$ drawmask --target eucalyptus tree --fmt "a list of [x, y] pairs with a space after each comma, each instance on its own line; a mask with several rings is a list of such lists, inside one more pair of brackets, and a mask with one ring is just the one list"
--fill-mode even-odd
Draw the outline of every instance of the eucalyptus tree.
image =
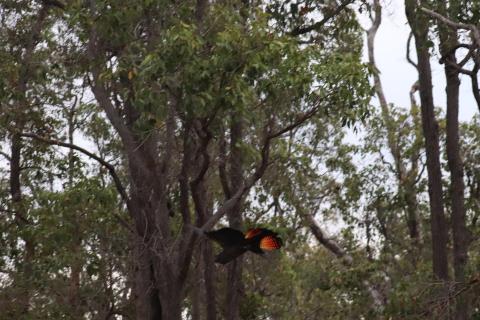
[[[444, 64], [446, 83], [447, 108], [446, 117], [446, 153], [450, 179], [447, 205], [451, 212], [453, 248], [453, 266], [455, 282], [463, 286], [467, 285], [467, 269], [469, 241], [470, 243], [465, 203], [465, 182], [459, 119], [459, 101], [460, 73], [466, 73], [472, 78], [473, 96], [478, 99], [478, 86], [476, 76], [478, 69], [478, 47], [480, 40], [478, 29], [471, 20], [478, 15], [478, 6], [468, 1], [453, 1], [446, 3], [439, 3], [435, 5], [425, 2], [416, 3], [406, 2], [406, 11], [416, 42], [418, 61], [416, 66], [419, 72], [420, 92], [423, 111], [432, 110], [433, 102], [431, 92], [431, 72], [429, 68], [429, 59], [428, 48], [432, 46], [434, 38], [430, 39], [428, 33], [430, 29], [435, 29], [439, 44], [440, 62]], [[439, 238], [434, 235], [447, 235], [446, 226], [441, 227], [442, 223], [436, 226], [432, 225], [433, 246], [436, 246], [435, 239], [441, 239], [441, 245], [434, 249], [434, 274], [444, 280], [448, 280], [446, 253], [443, 236]], [[435, 117], [431, 111], [429, 117], [425, 112], [422, 118], [427, 150], [427, 159], [437, 158], [433, 149], [437, 149]], [[436, 165], [429, 159], [429, 186], [432, 191], [436, 187], [437, 191], [431, 194], [431, 204], [437, 203], [437, 211], [432, 206], [432, 215], [439, 217], [441, 203], [439, 180], [441, 176], [438, 160]], [[455, 294], [455, 318], [464, 319], [469, 318], [469, 298], [464, 294]], [[468, 52], [457, 60], [457, 54], [460, 48], [465, 48]], [[468, 71], [465, 67], [473, 61], [473, 69]], [[434, 124], [433, 131], [427, 129], [428, 124]], [[459, 30], [469, 31], [468, 36]], [[453, 286], [455, 292], [463, 289], [457, 289]]]
[[443, 194], [441, 169], [440, 162], [439, 137], [438, 122], [435, 116], [432, 89], [432, 81], [429, 46], [429, 40], [428, 36], [429, 26], [428, 18], [421, 12], [418, 4], [413, 1], [406, 1], [405, 6], [406, 14], [414, 36], [417, 55], [416, 69], [418, 70], [419, 84], [419, 91], [421, 103], [422, 126], [425, 139], [425, 143], [427, 160], [427, 170], [429, 178], [429, 195], [430, 199], [432, 243], [433, 251], [433, 270], [434, 274], [438, 279], [445, 280], [449, 279], [447, 252], [448, 232], [446, 223]]
[[[369, 96], [368, 67], [360, 62], [360, 28], [347, 9], [348, 2], [326, 7], [314, 2], [305, 3], [301, 13], [292, 6], [284, 13], [262, 3], [146, 0], [69, 2], [51, 1], [6, 1], [2, 3], [2, 58], [2, 121], [6, 125], [1, 137], [12, 152], [1, 152], [9, 164], [11, 199], [5, 202], [13, 215], [2, 220], [2, 240], [12, 241], [10, 253], [1, 254], [6, 265], [11, 257], [17, 262], [9, 276], [25, 283], [1, 288], [6, 300], [16, 288], [24, 288], [26, 292], [18, 294], [19, 307], [8, 315], [19, 319], [35, 313], [38, 317], [72, 316], [110, 317], [117, 314], [132, 315], [139, 319], [179, 319], [189, 303], [201, 309], [187, 285], [196, 280], [190, 271], [194, 262], [203, 273], [200, 277], [206, 297], [205, 310], [195, 310], [211, 319], [217, 318], [215, 270], [211, 250], [198, 232], [208, 230], [224, 217], [238, 228], [244, 219], [245, 199], [252, 199], [253, 187], [258, 186], [275, 196], [286, 178], [275, 181], [276, 170], [295, 171], [295, 164], [305, 164], [306, 172], [297, 176], [305, 189], [315, 183], [314, 162], [307, 158], [321, 156], [318, 147], [333, 129], [325, 123], [331, 120], [337, 126], [365, 117]], [[228, 286], [225, 317], [238, 319], [241, 283], [234, 265], [230, 273], [237, 284]], [[75, 144], [75, 131], [94, 142], [97, 153]], [[316, 11], [324, 16], [318, 23], [306, 16]], [[19, 258], [11, 252], [22, 249], [22, 238], [25, 242], [25, 255]], [[7, 229], [11, 221], [18, 221], [19, 233]], [[287, 203], [299, 203], [287, 188]], [[94, 168], [86, 158], [98, 162], [104, 169]], [[31, 171], [21, 168], [32, 163]], [[63, 148], [74, 150], [65, 155]], [[124, 257], [131, 250], [136, 254]], [[100, 295], [94, 292], [101, 285]]]
[[[49, 37], [43, 37], [56, 19], [55, 8], [47, 4], [33, 4], [26, 1], [6, 1], [1, 4], [2, 27], [0, 31], [2, 45], [1, 54], [3, 62], [0, 71], [2, 75], [2, 88], [0, 96], [2, 129], [1, 134], [2, 141], [7, 150], [1, 152], [8, 164], [9, 170], [9, 187], [10, 199], [6, 204], [2, 219], [2, 237], [12, 252], [2, 257], [2, 264], [12, 264], [19, 272], [11, 274], [12, 285], [8, 289], [18, 304], [13, 308], [6, 308], [6, 313], [13, 317], [24, 317], [28, 312], [32, 297], [32, 288], [28, 285], [34, 270], [34, 261], [36, 245], [30, 229], [34, 223], [30, 215], [31, 199], [25, 192], [25, 177], [40, 165], [37, 151], [22, 140], [21, 133], [25, 128], [34, 128], [39, 131], [51, 129], [42, 121], [49, 118], [41, 112], [41, 105], [52, 101], [54, 95], [49, 85], [47, 62], [50, 52], [49, 47], [54, 41]], [[4, 228], [12, 223], [16, 233]]]
[[[320, 48], [314, 45], [302, 46], [289, 35], [278, 34], [269, 24], [268, 15], [256, 6], [228, 3], [147, 1], [136, 3], [120, 1], [92, 1], [87, 4], [72, 4], [66, 11], [69, 17], [70, 31], [80, 41], [79, 51], [92, 92], [100, 108], [105, 114], [121, 140], [123, 155], [127, 162], [127, 183], [119, 178], [115, 168], [104, 162], [114, 179], [117, 188], [135, 225], [136, 271], [135, 285], [136, 317], [144, 319], [179, 319], [185, 295], [185, 286], [193, 256], [199, 240], [193, 224], [202, 231], [209, 229], [228, 212], [240, 212], [237, 208], [256, 182], [264, 175], [272, 161], [271, 148], [284, 135], [327, 112], [344, 114], [346, 121], [353, 121], [366, 104], [369, 92], [366, 67], [359, 62], [359, 55]], [[206, 255], [205, 264], [211, 263], [211, 256]], [[218, 193], [218, 185], [222, 186], [222, 197]], [[241, 163], [236, 162], [241, 154]]]

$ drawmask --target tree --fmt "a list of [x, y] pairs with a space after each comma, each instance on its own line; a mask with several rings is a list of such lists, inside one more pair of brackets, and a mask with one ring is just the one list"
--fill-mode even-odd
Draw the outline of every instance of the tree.
[[[325, 109], [335, 110], [337, 105], [347, 104], [351, 113], [366, 102], [368, 87], [358, 56], [346, 56], [318, 53], [312, 45], [302, 50], [290, 36], [279, 36], [269, 29], [263, 13], [254, 8], [235, 9], [219, 4], [197, 6], [189, 2], [172, 6], [167, 3], [152, 3], [138, 6], [128, 3], [91, 3], [69, 22], [79, 30], [78, 39], [85, 39], [87, 72], [91, 74], [91, 91], [120, 137], [124, 156], [128, 163], [128, 189], [121, 182], [116, 184], [126, 203], [128, 211], [135, 224], [137, 261], [136, 296], [137, 318], [179, 318], [185, 294], [184, 290], [198, 235], [191, 226], [195, 224], [202, 230], [208, 230], [228, 211], [235, 226], [242, 199], [264, 174], [270, 162], [271, 146], [276, 139], [302, 125]], [[223, 154], [222, 145], [230, 146], [228, 163], [230, 167], [227, 178], [222, 164], [215, 170], [218, 154]], [[211, 192], [218, 176], [227, 200], [221, 202]], [[342, 73], [333, 72], [327, 60], [345, 64]], [[212, 215], [207, 212], [211, 196], [217, 211]], [[246, 13], [249, 18], [247, 27], [243, 17]]]
[[417, 62], [416, 66], [419, 77], [419, 89], [421, 104], [422, 123], [427, 159], [428, 185], [430, 202], [431, 218], [431, 225], [433, 256], [433, 273], [438, 279], [445, 280], [449, 280], [448, 269], [447, 250], [448, 232], [445, 218], [442, 185], [442, 176], [440, 164], [439, 138], [438, 135], [438, 123], [435, 117], [433, 99], [429, 47], [428, 31], [429, 29], [428, 20], [421, 12], [415, 1], [406, 1], [405, 6], [406, 14], [414, 36], [417, 55]]

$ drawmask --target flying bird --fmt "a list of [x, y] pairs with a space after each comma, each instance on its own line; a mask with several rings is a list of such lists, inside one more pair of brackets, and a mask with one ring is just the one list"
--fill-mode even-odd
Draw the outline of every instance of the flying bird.
[[263, 254], [267, 251], [270, 251], [278, 249], [282, 246], [282, 241], [275, 232], [264, 228], [257, 228], [248, 230], [245, 234], [238, 230], [226, 227], [218, 230], [206, 232], [205, 233], [208, 237], [221, 245], [223, 249], [216, 257], [215, 262], [222, 264], [225, 264], [233, 260], [247, 251], [253, 252], [257, 254]]

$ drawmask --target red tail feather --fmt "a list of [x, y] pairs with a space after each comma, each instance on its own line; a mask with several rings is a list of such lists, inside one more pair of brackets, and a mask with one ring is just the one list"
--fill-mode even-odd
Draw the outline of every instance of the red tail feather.
[[269, 251], [275, 250], [280, 248], [282, 245], [281, 239], [275, 236], [264, 236], [260, 241], [260, 245], [259, 245], [262, 250]]

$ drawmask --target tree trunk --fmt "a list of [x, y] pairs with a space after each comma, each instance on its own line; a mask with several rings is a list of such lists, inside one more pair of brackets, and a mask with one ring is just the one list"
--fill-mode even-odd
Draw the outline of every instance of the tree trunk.
[[[391, 111], [386, 99], [380, 77], [380, 71], [376, 68], [374, 44], [376, 34], [381, 23], [382, 13], [382, 8], [378, 0], [375, 0], [373, 8], [374, 14], [372, 27], [367, 32], [367, 41], [369, 62], [374, 67], [374, 86], [376, 94], [378, 98], [381, 110], [382, 120], [387, 130], [387, 141], [390, 152], [394, 160], [398, 185], [398, 192], [403, 198], [405, 202], [405, 206], [407, 225], [409, 231], [409, 235], [413, 245], [416, 249], [420, 250], [420, 235], [417, 208], [418, 203], [414, 192], [415, 188], [416, 172], [416, 158], [412, 164], [412, 170], [408, 171], [405, 166], [399, 145], [396, 128], [392, 124], [393, 120], [390, 114]], [[418, 252], [414, 254], [417, 256]]]
[[[28, 224], [22, 204], [21, 179], [21, 155], [22, 143], [20, 135], [13, 132], [11, 141], [10, 176], [10, 191], [13, 211], [15, 212], [15, 219], [21, 229], [23, 228]], [[18, 299], [19, 318], [27, 316], [30, 306], [30, 300], [31, 296], [30, 289], [29, 280], [32, 274], [32, 266], [35, 250], [35, 246], [32, 239], [28, 236], [26, 236], [22, 239], [25, 241], [25, 249], [20, 274], [22, 279], [18, 279], [18, 283], [13, 285], [20, 288]], [[21, 131], [23, 129], [19, 128], [17, 129]]]
[[433, 98], [429, 48], [428, 47], [428, 19], [419, 13], [415, 0], [407, 0], [405, 3], [406, 13], [408, 20], [414, 35], [417, 55], [417, 66], [419, 78], [419, 88], [421, 104], [422, 124], [423, 132], [425, 140], [425, 145], [427, 161], [428, 183], [431, 217], [432, 248], [433, 260], [433, 272], [436, 277], [441, 280], [448, 280], [447, 240], [448, 234], [444, 211], [442, 183], [442, 177], [440, 161], [438, 123], [435, 117]]
[[162, 319], [162, 307], [159, 298], [159, 293], [155, 285], [153, 271], [153, 267], [149, 257], [148, 249], [144, 245], [144, 244], [137, 240], [137, 242], [135, 253], [135, 259], [136, 263], [135, 268], [135, 283], [134, 290], [136, 313], [136, 319], [155, 320]]
[[[21, 156], [22, 144], [20, 132], [24, 129], [24, 116], [29, 106], [29, 102], [26, 95], [29, 81], [36, 70], [32, 65], [32, 61], [34, 53], [35, 47], [40, 41], [40, 37], [48, 12], [48, 6], [42, 5], [37, 14], [30, 30], [27, 34], [26, 42], [23, 49], [23, 56], [20, 62], [19, 71], [19, 78], [17, 82], [16, 92], [12, 97], [18, 97], [18, 107], [16, 116], [15, 127], [16, 132], [11, 132], [10, 179], [10, 191], [12, 204], [15, 214], [15, 219], [21, 228], [28, 224], [28, 220], [22, 207], [21, 178]], [[32, 263], [35, 253], [35, 244], [30, 235], [23, 238], [25, 242], [25, 252], [21, 275], [25, 283], [20, 284], [21, 291], [19, 299], [19, 308], [21, 317], [26, 317], [30, 306], [30, 288], [29, 279], [32, 275]]]
[[[240, 256], [228, 265], [227, 280], [227, 284], [226, 307], [227, 307], [226, 318], [230, 320], [235, 320], [240, 319], [239, 311], [243, 288], [242, 276], [243, 256]], [[243, 157], [242, 152], [239, 147], [239, 143], [243, 140], [243, 122], [238, 114], [232, 114], [230, 133], [231, 138], [230, 143], [230, 148], [231, 152], [230, 157], [230, 185], [235, 193], [236, 191], [235, 185], [240, 185], [244, 179], [243, 174]], [[243, 202], [240, 201], [227, 215], [230, 227], [237, 229], [241, 229], [243, 225], [242, 208]]]
[[[450, 186], [451, 210], [451, 218], [453, 238], [453, 261], [455, 281], [459, 283], [465, 283], [465, 270], [468, 257], [467, 251], [468, 247], [468, 231], [466, 225], [466, 218], [464, 200], [463, 164], [460, 154], [458, 113], [459, 111], [459, 92], [460, 82], [458, 70], [455, 66], [457, 62], [454, 49], [458, 43], [456, 31], [440, 23], [439, 25], [440, 47], [440, 51], [445, 62], [444, 68], [446, 79], [447, 115], [446, 116], [446, 146], [448, 165], [451, 179]], [[464, 294], [456, 297], [455, 319], [460, 320], [468, 319], [468, 301]], [[448, 16], [446, 2], [439, 2], [439, 10], [442, 15]]]
[[[81, 309], [80, 284], [80, 276], [83, 264], [80, 258], [82, 247], [81, 249], [82, 242], [81, 229], [72, 236], [71, 248], [72, 256], [74, 257], [71, 265], [70, 284], [68, 295], [69, 302], [72, 312], [71, 317], [78, 319], [84, 317]], [[68, 111], [67, 121], [68, 125], [68, 141], [71, 145], [74, 143], [75, 121], [76, 103], [76, 99]], [[75, 162], [74, 159], [74, 150], [70, 148], [68, 155], [68, 177], [69, 187], [72, 188], [74, 183]], [[69, 218], [72, 225], [78, 226], [78, 219], [75, 212], [71, 212]]]
[[417, 180], [419, 173], [418, 171], [421, 148], [417, 147], [422, 143], [421, 128], [422, 125], [419, 113], [419, 109], [414, 98], [414, 94], [418, 89], [418, 82], [414, 83], [410, 91], [411, 98], [410, 115], [412, 119], [413, 129], [415, 133], [415, 139], [413, 142], [415, 152], [412, 152], [410, 156], [410, 162], [411, 168], [405, 177], [404, 186], [404, 199], [406, 204], [407, 224], [408, 230], [409, 228], [410, 239], [412, 239], [417, 250], [414, 254], [415, 255], [414, 260], [418, 260], [421, 252], [423, 243], [422, 230], [420, 222], [419, 206], [418, 204], [416, 188]]
[[216, 320], [216, 300], [215, 277], [215, 271], [214, 258], [212, 246], [210, 241], [203, 246], [204, 272], [205, 293], [206, 307], [206, 320]]

